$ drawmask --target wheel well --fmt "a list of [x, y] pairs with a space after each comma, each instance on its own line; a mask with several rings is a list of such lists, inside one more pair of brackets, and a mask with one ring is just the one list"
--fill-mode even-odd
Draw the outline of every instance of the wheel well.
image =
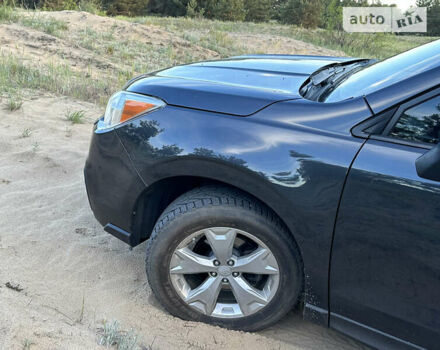
[[158, 218], [168, 205], [182, 194], [194, 188], [209, 184], [215, 184], [220, 182], [200, 177], [182, 176], [177, 177], [173, 177], [161, 180], [151, 185], [138, 197], [135, 208], [133, 212], [132, 232], [135, 236], [138, 244], [149, 238], [150, 235]]
[[182, 194], [200, 186], [209, 185], [221, 185], [233, 188], [245, 193], [249, 196], [262, 203], [272, 210], [277, 216], [290, 234], [296, 245], [298, 245], [292, 233], [284, 221], [271, 206], [250, 193], [230, 184], [219, 181], [201, 177], [183, 176], [173, 177], [161, 180], [148, 187], [139, 197], [133, 215], [132, 233], [135, 235], [137, 243], [140, 243], [148, 239], [153, 229], [155, 224], [159, 217], [168, 205]]

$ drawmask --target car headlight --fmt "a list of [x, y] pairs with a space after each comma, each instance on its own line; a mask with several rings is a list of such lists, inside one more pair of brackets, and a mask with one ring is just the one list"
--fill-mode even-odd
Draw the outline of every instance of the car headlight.
[[98, 129], [110, 128], [127, 121], [147, 112], [151, 112], [157, 109], [165, 106], [165, 102], [159, 99], [152, 97], [129, 92], [121, 91], [112, 95], [108, 102], [103, 122], [98, 125]]

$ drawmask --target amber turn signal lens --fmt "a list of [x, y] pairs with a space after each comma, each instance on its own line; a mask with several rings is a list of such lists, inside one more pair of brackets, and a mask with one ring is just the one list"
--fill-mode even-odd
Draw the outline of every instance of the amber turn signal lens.
[[145, 112], [156, 106], [153, 104], [140, 101], [130, 100], [126, 100], [125, 103], [121, 117], [120, 122], [123, 122], [143, 112]]
[[164, 101], [154, 97], [125, 91], [121, 91], [112, 95], [108, 103], [104, 117], [98, 125], [99, 132], [108, 130], [122, 123], [132, 119], [145, 113], [150, 113], [163, 107], [166, 105]]

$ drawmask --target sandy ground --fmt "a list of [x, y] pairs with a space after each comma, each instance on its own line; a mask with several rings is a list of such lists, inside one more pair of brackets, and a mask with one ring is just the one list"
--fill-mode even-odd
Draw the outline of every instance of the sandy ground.
[[[104, 321], [118, 320], [126, 331], [132, 328], [139, 336], [140, 344], [155, 349], [357, 349], [364, 348], [343, 335], [301, 320], [299, 315], [292, 313], [277, 325], [265, 331], [253, 334], [226, 330], [208, 325], [182, 321], [167, 314], [153, 297], [144, 272], [144, 243], [130, 251], [126, 245], [104, 232], [95, 220], [89, 207], [84, 186], [82, 171], [88, 148], [93, 120], [103, 111], [95, 105], [60, 97], [30, 93], [19, 111], [10, 112], [5, 109], [5, 100], [0, 105], [0, 349], [22, 349], [26, 341], [34, 343], [30, 349], [85, 349], [104, 348], [97, 344], [99, 329]], [[64, 113], [68, 110], [87, 110], [87, 123], [73, 125], [65, 120]], [[17, 291], [5, 286], [8, 282], [13, 286], [19, 285], [23, 290]], [[22, 137], [25, 129], [31, 129], [30, 137]]]

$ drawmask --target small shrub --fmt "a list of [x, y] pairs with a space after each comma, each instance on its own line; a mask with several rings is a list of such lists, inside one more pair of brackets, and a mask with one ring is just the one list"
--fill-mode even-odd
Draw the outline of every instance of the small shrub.
[[27, 128], [23, 130], [21, 136], [23, 138], [31, 137], [30, 136], [32, 132], [31, 129]]
[[108, 347], [115, 346], [119, 350], [131, 350], [138, 349], [137, 341], [138, 336], [132, 330], [128, 332], [121, 330], [118, 321], [114, 321], [111, 323], [104, 322], [103, 326], [100, 330], [101, 336], [99, 340], [99, 344]]
[[34, 142], [32, 145], [32, 149], [34, 153], [38, 151], [40, 147], [39, 143], [38, 142]]
[[22, 106], [23, 102], [20, 98], [14, 97], [10, 97], [7, 103], [7, 109], [10, 111], [14, 111], [19, 110]]
[[115, 47], [112, 45], [110, 45], [105, 48], [105, 52], [110, 55], [113, 55], [115, 52]]
[[73, 124], [79, 124], [84, 122], [85, 115], [84, 111], [81, 110], [77, 111], [73, 111], [75, 112], [67, 111], [65, 115], [67, 120], [71, 122]]

